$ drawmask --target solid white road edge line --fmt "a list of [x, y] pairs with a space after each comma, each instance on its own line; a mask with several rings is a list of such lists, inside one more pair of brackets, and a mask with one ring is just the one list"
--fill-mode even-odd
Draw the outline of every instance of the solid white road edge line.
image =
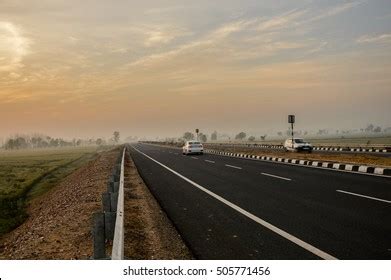
[[234, 204], [229, 201], [205, 188], [184, 176], [172, 169], [168, 167], [144, 153], [132, 146], [132, 148], [138, 152], [156, 163], [179, 177], [192, 185], [223, 203], [233, 209], [257, 223], [265, 227], [284, 238], [292, 242], [306, 250], [323, 259], [332, 260], [336, 260], [337, 258], [319, 249], [292, 235], [281, 229], [258, 217]]
[[215, 163], [215, 161], [207, 160], [204, 161], [211, 163]]
[[350, 192], [341, 190], [335, 190], [338, 192], [348, 194], [355, 196], [366, 198], [379, 201], [391, 204], [391, 201], [386, 200], [374, 197], [364, 195]]
[[226, 164], [224, 165], [231, 168], [240, 169], [241, 169], [243, 168], [235, 166]]
[[263, 175], [272, 177], [288, 181], [291, 181], [292, 179], [279, 176], [266, 173], [260, 173]]

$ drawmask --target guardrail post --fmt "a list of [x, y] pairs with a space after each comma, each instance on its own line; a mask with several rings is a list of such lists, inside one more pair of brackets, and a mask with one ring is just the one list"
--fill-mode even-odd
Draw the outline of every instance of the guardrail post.
[[106, 258], [105, 237], [105, 217], [104, 213], [94, 213], [94, 216], [93, 243], [94, 248], [93, 257], [95, 259], [104, 259]]
[[113, 188], [114, 182], [110, 182], [110, 180], [107, 185], [107, 191], [108, 193], [113, 192]]
[[118, 192], [113, 192], [115, 193], [111, 193], [110, 198], [110, 206], [111, 212], [116, 212], [117, 210], [118, 198], [118, 194], [119, 196]]
[[105, 239], [108, 240], [113, 240], [114, 238], [114, 234], [116, 218], [116, 212], [106, 212], [104, 213], [105, 217]]
[[119, 187], [120, 183], [118, 182], [114, 182], [113, 185], [113, 193], [118, 193], [119, 189]]
[[102, 200], [103, 212], [110, 212], [111, 210], [111, 193], [109, 192], [105, 192], [107, 193], [102, 193]]

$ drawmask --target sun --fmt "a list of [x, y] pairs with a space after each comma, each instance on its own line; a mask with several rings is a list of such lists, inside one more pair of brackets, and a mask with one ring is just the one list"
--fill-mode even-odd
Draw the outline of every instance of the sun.
[[0, 22], [0, 71], [6, 71], [4, 72], [14, 71], [23, 66], [22, 61], [25, 55], [29, 54], [30, 45], [30, 41], [22, 35], [22, 30], [11, 22]]

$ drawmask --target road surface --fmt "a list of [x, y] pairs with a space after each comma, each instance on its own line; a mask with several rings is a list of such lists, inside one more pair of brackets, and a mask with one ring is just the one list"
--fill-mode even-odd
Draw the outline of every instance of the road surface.
[[197, 258], [204, 259], [391, 259], [391, 179], [387, 178], [297, 166], [227, 157], [207, 154], [199, 156], [183, 156], [180, 149], [144, 144], [134, 144], [131, 149], [131, 154], [142, 177], [152, 192]]

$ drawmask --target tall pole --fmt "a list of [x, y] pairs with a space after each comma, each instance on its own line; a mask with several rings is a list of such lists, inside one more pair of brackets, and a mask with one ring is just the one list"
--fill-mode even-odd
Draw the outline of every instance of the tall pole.
[[295, 122], [295, 115], [289, 115], [288, 118], [288, 123], [292, 124], [291, 125], [291, 129], [292, 145], [292, 149], [294, 149], [294, 134], [293, 125]]
[[292, 150], [294, 147], [294, 136], [293, 125], [293, 121], [291, 124], [291, 128], [292, 142]]

